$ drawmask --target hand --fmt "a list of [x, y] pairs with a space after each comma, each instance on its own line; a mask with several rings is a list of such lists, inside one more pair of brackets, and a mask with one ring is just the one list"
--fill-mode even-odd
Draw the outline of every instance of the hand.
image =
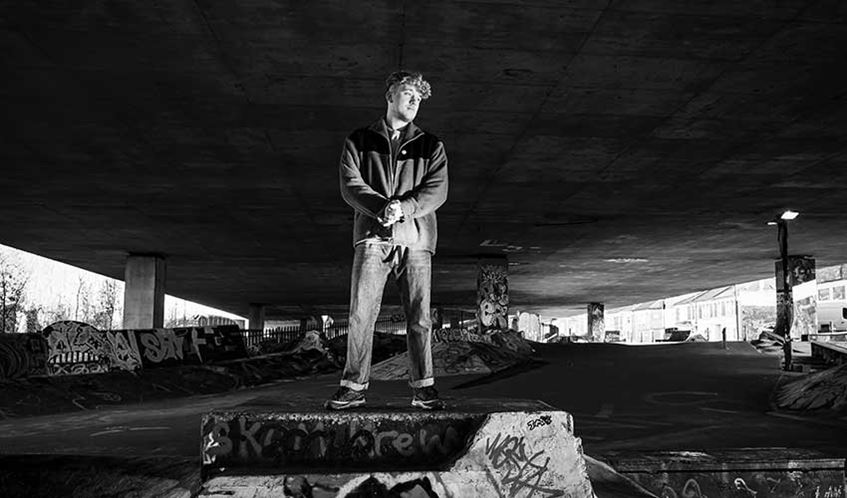
[[383, 227], [388, 227], [402, 219], [403, 214], [400, 202], [397, 200], [391, 200], [384, 209], [382, 216], [377, 219]]

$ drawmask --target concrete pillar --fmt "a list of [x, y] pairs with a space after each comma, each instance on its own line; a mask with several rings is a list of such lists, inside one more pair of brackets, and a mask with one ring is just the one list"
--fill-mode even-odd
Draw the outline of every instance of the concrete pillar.
[[590, 340], [597, 342], [603, 342], [605, 337], [605, 327], [604, 304], [600, 303], [589, 303], [587, 307], [587, 329]]
[[127, 257], [125, 269], [125, 283], [123, 327], [127, 329], [163, 328], [166, 268], [165, 258], [155, 255], [131, 254]]
[[444, 328], [444, 309], [440, 306], [431, 306], [431, 312], [432, 330], [436, 330]]
[[508, 329], [508, 306], [509, 302], [508, 283], [508, 260], [504, 258], [491, 258], [481, 259], [478, 263], [477, 296], [477, 318], [480, 333], [488, 333]]
[[261, 304], [251, 303], [249, 307], [249, 314], [248, 318], [249, 320], [248, 329], [253, 330], [264, 330], [265, 324], [265, 305]]
[[[785, 260], [776, 260], [775, 266], [777, 301], [777, 320], [775, 332], [783, 337], [798, 339], [803, 335], [817, 332], [816, 295], [816, 289], [814, 284], [816, 275], [816, 265], [814, 257], [789, 255]], [[787, 273], [782, 269], [785, 265]]]

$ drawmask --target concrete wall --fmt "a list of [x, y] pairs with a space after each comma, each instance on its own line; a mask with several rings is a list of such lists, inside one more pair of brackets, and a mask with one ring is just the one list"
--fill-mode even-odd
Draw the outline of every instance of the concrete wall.
[[47, 343], [47, 374], [54, 375], [104, 373], [115, 369], [131, 371], [143, 368], [152, 368], [185, 364], [203, 364], [248, 357], [239, 328], [234, 325], [215, 327], [189, 327], [183, 328], [100, 331], [89, 325], [79, 322], [66, 321], [49, 325], [42, 333]]

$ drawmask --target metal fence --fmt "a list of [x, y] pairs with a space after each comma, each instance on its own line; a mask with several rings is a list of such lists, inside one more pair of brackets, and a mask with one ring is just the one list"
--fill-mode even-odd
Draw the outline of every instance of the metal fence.
[[[308, 331], [316, 329], [297, 325], [289, 327], [283, 327], [261, 330], [255, 329], [241, 330], [246, 347], [257, 346], [262, 343], [270, 343], [283, 344], [297, 341], [303, 338]], [[406, 331], [405, 319], [399, 321], [395, 318], [377, 320], [374, 328], [376, 332], [400, 335], [404, 335]], [[323, 330], [325, 337], [330, 340], [348, 333], [349, 327], [347, 323], [335, 323]]]

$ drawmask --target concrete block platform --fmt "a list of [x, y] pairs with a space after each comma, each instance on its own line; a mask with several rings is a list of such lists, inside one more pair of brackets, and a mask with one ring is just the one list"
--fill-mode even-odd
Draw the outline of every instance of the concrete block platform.
[[830, 458], [815, 451], [786, 448], [738, 448], [704, 452], [692, 451], [621, 452], [604, 455], [603, 459], [622, 475], [632, 480], [658, 496], [667, 498], [698, 497], [738, 497], [777, 498], [799, 497], [820, 498], [843, 498], [847, 495], [845, 485], [845, 458]]
[[458, 406], [439, 412], [426, 412], [397, 407], [341, 412], [281, 412], [262, 407], [208, 413], [202, 420], [202, 496], [252, 497], [275, 496], [327, 497], [331, 496], [486, 497], [490, 496], [589, 497], [595, 496], [587, 474], [580, 441], [573, 433], [573, 421], [571, 415], [536, 401], [466, 400]]
[[811, 354], [812, 358], [818, 359], [829, 365], [842, 365], [847, 363], [847, 342], [837, 342], [811, 341]]

